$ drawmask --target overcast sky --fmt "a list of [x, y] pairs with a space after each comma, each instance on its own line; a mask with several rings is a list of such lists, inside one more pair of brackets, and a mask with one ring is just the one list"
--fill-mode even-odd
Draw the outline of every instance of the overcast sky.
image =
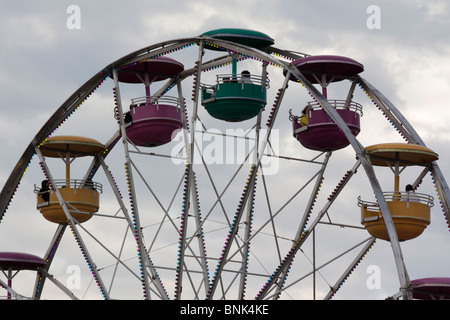
[[[294, 0], [200, 1], [104, 1], [62, 1], [0, 0], [0, 93], [0, 146], [2, 150], [0, 173], [1, 188], [25, 148], [44, 123], [69, 96], [91, 77], [107, 65], [131, 52], [162, 41], [195, 36], [216, 28], [242, 28], [260, 31], [273, 38], [278, 48], [311, 54], [333, 54], [351, 57], [364, 65], [364, 77], [388, 97], [411, 123], [428, 146], [441, 156], [439, 163], [446, 178], [450, 180], [449, 149], [450, 137], [448, 103], [450, 96], [450, 5], [446, 0], [361, 1], [357, 0], [319, 1]], [[438, 261], [440, 245], [448, 253], [450, 236], [438, 204], [432, 209], [437, 235], [429, 234], [428, 239], [437, 243], [417, 244], [422, 251], [429, 245], [433, 247], [433, 255], [424, 259], [436, 259], [429, 272], [419, 261], [423, 260], [420, 255], [413, 259], [412, 278], [421, 277], [448, 276], [450, 258]], [[27, 251], [29, 244], [21, 238], [0, 242], [0, 251]], [[387, 281], [383, 290], [365, 292], [369, 298], [381, 298], [394, 293], [396, 285]], [[1, 239], [9, 238], [18, 225], [4, 218], [0, 227]], [[67, 9], [74, 4], [80, 9], [79, 24], [73, 28], [72, 12]], [[96, 137], [103, 142], [111, 133], [109, 127]], [[393, 257], [388, 245], [381, 245], [385, 252], [380, 256]], [[395, 279], [395, 270], [385, 270], [386, 279]], [[26, 196], [36, 179], [25, 184], [28, 189], [17, 197]], [[355, 205], [357, 194], [350, 200], [357, 216], [359, 208]], [[101, 112], [92, 110], [89, 117], [104, 116]], [[105, 96], [92, 98], [99, 103], [104, 103]], [[436, 197], [434, 189], [420, 190]], [[374, 128], [382, 125], [376, 121], [367, 121]], [[374, 137], [367, 136], [365, 142], [378, 141]], [[45, 231], [52, 233], [53, 227], [43, 227]], [[22, 233], [31, 227], [22, 225]], [[358, 281], [365, 281], [363, 271]], [[378, 264], [376, 259], [369, 264]], [[100, 121], [114, 121], [108, 118]]]

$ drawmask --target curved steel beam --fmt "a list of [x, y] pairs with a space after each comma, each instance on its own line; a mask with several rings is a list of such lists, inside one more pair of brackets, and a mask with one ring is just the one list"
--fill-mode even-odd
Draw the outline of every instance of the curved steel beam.
[[[365, 79], [358, 77], [357, 81], [361, 84], [366, 91], [374, 100], [388, 118], [404, 135], [408, 142], [424, 146], [426, 147], [424, 142], [412, 126], [400, 112], [384, 95]], [[447, 221], [450, 221], [450, 190], [441, 170], [436, 161], [431, 163], [431, 173], [435, 181], [437, 190], [443, 209]]]
[[[27, 147], [12, 171], [0, 194], [0, 219], [2, 218], [26, 169], [34, 154], [34, 148], [42, 143], [92, 92], [96, 88], [111, 74], [112, 70], [156, 56], [200, 41], [204, 39], [232, 51], [279, 65], [299, 79], [347, 137], [361, 162], [371, 183], [374, 192], [384, 216], [389, 233], [392, 247], [402, 290], [406, 290], [409, 281], [407, 277], [402, 255], [392, 218], [371, 164], [366, 155], [365, 150], [354, 137], [347, 125], [336, 111], [316, 88], [293, 66], [275, 58], [269, 54], [260, 50], [232, 43], [227, 41], [215, 39], [204, 36], [195, 37], [163, 42], [138, 50], [123, 57], [110, 64], [101, 70], [83, 85], [59, 107], [39, 131]], [[439, 188], [444, 195], [444, 201], [448, 207], [448, 188], [437, 164], [433, 164], [433, 171], [437, 178]], [[411, 126], [407, 123], [406, 127], [413, 137], [417, 137]], [[396, 115], [400, 115], [398, 111], [394, 111]], [[388, 101], [383, 97], [383, 101]]]
[[409, 286], [409, 279], [407, 275], [403, 259], [403, 256], [399, 241], [394, 224], [380, 185], [375, 173], [372, 165], [363, 147], [352, 133], [350, 129], [338, 113], [321, 93], [294, 67], [290, 65], [291, 73], [297, 77], [309, 91], [312, 95], [338, 126], [348, 139], [363, 167], [370, 182], [383, 215], [390, 239], [391, 246], [393, 251], [396, 266], [402, 292], [405, 299], [407, 299], [407, 289]]

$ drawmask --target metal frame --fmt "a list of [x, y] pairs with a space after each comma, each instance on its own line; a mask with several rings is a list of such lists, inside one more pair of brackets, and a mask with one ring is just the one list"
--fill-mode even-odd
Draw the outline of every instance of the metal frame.
[[[194, 83], [193, 109], [190, 136], [187, 129], [188, 118], [183, 118], [185, 146], [188, 155], [185, 176], [184, 206], [187, 210], [183, 210], [179, 232], [179, 258], [176, 270], [175, 299], [182, 299], [183, 283], [188, 281], [195, 290], [196, 298], [200, 298], [200, 286], [205, 291], [207, 299], [224, 298], [234, 280], [227, 287], [221, 276], [228, 271], [225, 267], [240, 255], [240, 271], [236, 273], [239, 285], [238, 299], [246, 297], [245, 289], [248, 273], [246, 266], [250, 253], [249, 245], [262, 229], [252, 230], [251, 225], [257, 176], [261, 169], [261, 160], [266, 155], [264, 151], [270, 143], [271, 132], [291, 76], [295, 77], [326, 112], [345, 135], [356, 154], [357, 161], [353, 168], [346, 173], [342, 182], [337, 187], [314, 221], [308, 225], [308, 221], [331, 153], [326, 155], [320, 169], [305, 185], [316, 179], [292, 248], [283, 256], [279, 249], [280, 264], [259, 291], [256, 299], [273, 298], [278, 299], [282, 293], [296, 281], [287, 286], [282, 285], [287, 279], [289, 266], [309, 236], [314, 234], [315, 228], [326, 214], [340, 191], [361, 166], [369, 180], [389, 231], [390, 241], [399, 279], [401, 295], [405, 299], [409, 298], [409, 279], [403, 259], [403, 255], [383, 192], [364, 148], [353, 135], [332, 104], [291, 64], [273, 55], [282, 55], [290, 61], [307, 55], [294, 53], [271, 47], [263, 51], [204, 36], [168, 41], [153, 45], [134, 52], [108, 65], [84, 84], [58, 108], [32, 140], [14, 168], [0, 193], [0, 222], [26, 169], [36, 153], [44, 171], [53, 183], [53, 178], [39, 149], [43, 141], [65, 121], [101, 83], [111, 76], [114, 82], [114, 91], [121, 129], [108, 141], [108, 152], [93, 162], [88, 172], [93, 175], [102, 166], [128, 225], [136, 241], [141, 268], [140, 280], [142, 284], [144, 298], [150, 299], [153, 293], [160, 299], [170, 299], [163, 282], [159, 275], [143, 239], [139, 208], [135, 190], [134, 173], [140, 174], [131, 157], [132, 153], [126, 134], [117, 71], [129, 65], [183, 48], [198, 44], [198, 57], [194, 67], [179, 74], [178, 78], [169, 80], [155, 95], [161, 96], [176, 84], [182, 111], [186, 115], [180, 83], [192, 74], [195, 78]], [[266, 136], [260, 136], [261, 114], [256, 120], [257, 147], [249, 177], [233, 220], [229, 225], [229, 233], [222, 252], [217, 261], [216, 271], [211, 279], [207, 267], [213, 260], [207, 255], [201, 230], [206, 218], [202, 218], [199, 207], [201, 200], [198, 196], [195, 183], [196, 175], [193, 165], [196, 145], [195, 134], [200, 123], [197, 113], [202, 72], [231, 62], [238, 54], [245, 58], [250, 57], [264, 61], [262, 80], [266, 79], [265, 69], [269, 63], [286, 69], [285, 80], [279, 91], [267, 123]], [[422, 140], [398, 110], [375, 88], [361, 77], [354, 77], [349, 96], [354, 92], [356, 82], [362, 87], [408, 142], [424, 145]], [[116, 187], [104, 160], [112, 150], [121, 137], [123, 143], [132, 210], [130, 215]], [[110, 299], [109, 292], [83, 240], [79, 228], [83, 228], [73, 220], [61, 194], [56, 192], [69, 221], [69, 225], [104, 297]], [[59, 226], [46, 254], [50, 264], [37, 275], [34, 296], [39, 299], [45, 279], [54, 280], [47, 272], [66, 227]], [[446, 215], [449, 219], [450, 209], [450, 191], [437, 163], [433, 162], [430, 168]], [[359, 254], [333, 286], [326, 298], [331, 297], [373, 244], [375, 239], [369, 239]], [[193, 205], [195, 216], [199, 255], [195, 254], [187, 235], [188, 208]], [[203, 61], [204, 43], [210, 43], [228, 50], [223, 56], [209, 61]], [[199, 262], [200, 270], [188, 269], [185, 260], [192, 257]], [[246, 227], [244, 240], [239, 244], [237, 235], [242, 222]], [[214, 193], [217, 197], [216, 203], [223, 208], [222, 194], [214, 186]], [[193, 273], [202, 273], [202, 283], [193, 283]], [[270, 219], [263, 225], [269, 225], [280, 211], [273, 213], [269, 206]], [[314, 266], [313, 275], [321, 268]], [[266, 191], [267, 203], [271, 199]], [[301, 187], [294, 196], [301, 192]], [[119, 264], [121, 257], [116, 257]], [[72, 296], [66, 289], [61, 289]]]

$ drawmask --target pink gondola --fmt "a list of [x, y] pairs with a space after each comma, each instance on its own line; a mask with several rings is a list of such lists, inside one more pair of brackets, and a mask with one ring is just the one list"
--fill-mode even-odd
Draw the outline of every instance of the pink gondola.
[[120, 70], [118, 74], [118, 80], [127, 83], [143, 83], [145, 86], [145, 97], [133, 99], [130, 107], [130, 111], [125, 113], [125, 123], [126, 133], [131, 142], [138, 146], [151, 147], [159, 146], [170, 142], [181, 129], [183, 125], [179, 99], [167, 96], [150, 96], [150, 85], [156, 81], [162, 81], [174, 77], [179, 73], [184, 70], [184, 65], [175, 60], [167, 57], [158, 57], [142, 62], [136, 64]]
[[[309, 149], [321, 151], [332, 151], [344, 148], [349, 145], [349, 141], [345, 135], [321, 106], [318, 102], [310, 102], [305, 108], [305, 113], [301, 116], [290, 116], [293, 126], [293, 134], [300, 143], [305, 147]], [[330, 83], [340, 81], [351, 78], [364, 70], [363, 66], [354, 60], [346, 57], [329, 55], [321, 55], [319, 56], [310, 56], [296, 60], [292, 63], [301, 73], [307, 80], [313, 84], [319, 84], [322, 88], [322, 94], [327, 99], [327, 87]], [[350, 100], [333, 100], [329, 102], [336, 110], [348, 126], [354, 136], [360, 133], [360, 118], [362, 114], [362, 106]], [[296, 77], [292, 75], [291, 80], [297, 81]]]
[[[321, 107], [318, 103], [309, 103], [307, 107], [306, 115], [309, 124], [302, 126], [299, 121], [299, 117], [293, 117], [292, 121], [293, 127], [293, 135], [304, 147], [312, 150], [323, 151], [333, 151], [344, 148], [350, 144], [347, 137]], [[336, 109], [338, 113], [348, 126], [354, 136], [358, 135], [360, 131], [360, 117], [362, 113], [362, 108], [359, 104], [352, 102], [347, 105], [345, 101], [336, 101], [329, 101], [332, 106]]]

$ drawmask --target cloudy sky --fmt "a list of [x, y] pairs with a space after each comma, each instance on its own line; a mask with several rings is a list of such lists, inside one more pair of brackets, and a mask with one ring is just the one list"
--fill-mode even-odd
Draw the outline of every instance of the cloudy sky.
[[[448, 146], [450, 139], [448, 103], [450, 88], [450, 34], [450, 6], [445, 0], [351, 1], [257, 0], [239, 1], [118, 1], [60, 1], [0, 0], [0, 36], [2, 40], [0, 55], [0, 129], [2, 154], [0, 172], [0, 187], [3, 185], [26, 146], [45, 122], [65, 100], [87, 80], [107, 65], [131, 52], [162, 41], [196, 36], [213, 29], [222, 28], [242, 28], [260, 31], [275, 39], [275, 46], [282, 49], [311, 54], [333, 54], [351, 57], [365, 65], [363, 76], [388, 97], [411, 123], [428, 146], [439, 154], [441, 167], [446, 178], [450, 179], [449, 151]], [[438, 250], [449, 250], [450, 236], [438, 203], [432, 210], [432, 224], [426, 232], [426, 241], [405, 247], [411, 278], [448, 276], [450, 258], [443, 259]], [[8, 216], [14, 214], [27, 220], [28, 209], [14, 204], [0, 226], [0, 251], [29, 251], [41, 256], [54, 227], [18, 222]], [[366, 264], [361, 273], [348, 281], [365, 289], [358, 297], [350, 288], [342, 294], [344, 298], [383, 298], [398, 289], [395, 270], [382, 269], [383, 281], [381, 289], [368, 290], [364, 283], [368, 276], [364, 268], [370, 265], [382, 265], [382, 259], [392, 259], [392, 252], [387, 244], [380, 244], [380, 252], [374, 253], [375, 258]], [[110, 111], [92, 109], [80, 116], [81, 120], [98, 118], [95, 138], [103, 142], [111, 136], [111, 126], [102, 124], [113, 122]], [[367, 112], [366, 135], [361, 136], [363, 143], [382, 142], [379, 135], [369, 134], [385, 127], [381, 117], [370, 118], [371, 112]], [[24, 182], [16, 198], [26, 202], [33, 184], [40, 181], [39, 171], [34, 179]], [[352, 207], [358, 217], [358, 208], [355, 204], [357, 193], [350, 199], [341, 201], [344, 209]], [[93, 104], [105, 105], [109, 99], [105, 94], [92, 98]], [[79, 122], [70, 127], [76, 135], [84, 135]], [[72, 20], [74, 12], [70, 10], [72, 4], [80, 8], [78, 20]], [[40, 240], [39, 233], [46, 233], [41, 247], [29, 243]], [[436, 195], [432, 187], [420, 192]], [[388, 139], [392, 139], [391, 132], [380, 132]], [[422, 262], [431, 259], [436, 262], [425, 266]], [[40, 223], [35, 214], [29, 221]], [[430, 245], [434, 250], [421, 254]], [[296, 105], [295, 100], [288, 100], [287, 105]], [[58, 261], [63, 266], [67, 261]]]

